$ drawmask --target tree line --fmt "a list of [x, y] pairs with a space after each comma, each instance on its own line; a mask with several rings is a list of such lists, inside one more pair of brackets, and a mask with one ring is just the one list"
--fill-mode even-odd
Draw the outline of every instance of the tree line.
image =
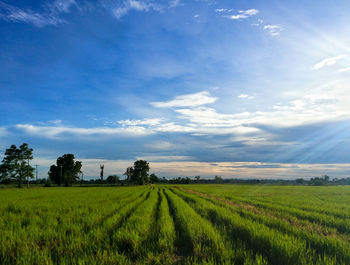
[[150, 166], [148, 161], [142, 160], [138, 160], [134, 162], [133, 166], [128, 167], [123, 175], [127, 178], [122, 181], [118, 175], [109, 175], [105, 181], [103, 178], [103, 173], [104, 165], [100, 165], [101, 170], [100, 179], [91, 180], [83, 180], [82, 161], [75, 161], [75, 156], [72, 154], [65, 154], [57, 158], [56, 164], [51, 165], [48, 174], [48, 180], [44, 179], [35, 181], [31, 181], [34, 177], [34, 167], [30, 166], [30, 162], [33, 158], [33, 149], [29, 147], [26, 142], [19, 146], [12, 145], [5, 151], [3, 160], [0, 166], [0, 183], [7, 184], [15, 181], [20, 188], [26, 180], [28, 186], [30, 182], [49, 186], [53, 183], [59, 186], [70, 186], [76, 183], [85, 184], [108, 184], [131, 185], [139, 185], [160, 183], [169, 184], [264, 184], [289, 185], [312, 185], [316, 186], [327, 185], [350, 185], [350, 178], [335, 178], [331, 179], [328, 175], [306, 179], [299, 178], [294, 180], [274, 179], [240, 179], [234, 178], [228, 179], [224, 179], [220, 176], [216, 176], [212, 179], [202, 178], [196, 175], [193, 179], [188, 177], [179, 177], [170, 179], [164, 178], [159, 178], [153, 173], [149, 175]]
[[[83, 180], [82, 161], [76, 161], [74, 154], [65, 154], [57, 158], [56, 164], [51, 165], [48, 174], [48, 180], [44, 181], [45, 186], [49, 186], [53, 183], [59, 186], [70, 186], [75, 183], [102, 184], [121, 184], [119, 183], [141, 185], [149, 183], [158, 183], [158, 177], [154, 174], [149, 175], [148, 173], [150, 169], [149, 162], [142, 160], [135, 161], [133, 167], [128, 167], [125, 172], [126, 180], [122, 182], [118, 175], [111, 175], [105, 180], [103, 180], [103, 172], [104, 166], [100, 164], [101, 172], [101, 179], [85, 181]], [[34, 169], [30, 164], [30, 162], [33, 158], [33, 149], [29, 147], [27, 143], [24, 143], [20, 146], [12, 145], [5, 151], [3, 160], [0, 166], [0, 183], [6, 183], [17, 182], [18, 187], [21, 187], [26, 180], [28, 185], [34, 177]], [[43, 183], [44, 182], [40, 180], [35, 182]]]

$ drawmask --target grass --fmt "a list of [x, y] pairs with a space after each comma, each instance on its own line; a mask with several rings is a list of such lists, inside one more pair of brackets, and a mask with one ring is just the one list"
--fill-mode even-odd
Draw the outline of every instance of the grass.
[[350, 187], [343, 186], [319, 187], [251, 185], [151, 185], [136, 187], [119, 187], [0, 189], [0, 264], [248, 264], [350, 264]]

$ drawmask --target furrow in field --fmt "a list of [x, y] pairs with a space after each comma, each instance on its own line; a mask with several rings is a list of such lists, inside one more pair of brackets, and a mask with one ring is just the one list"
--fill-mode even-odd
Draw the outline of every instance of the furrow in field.
[[[334, 203], [330, 205], [329, 205], [328, 201], [318, 202], [317, 204], [314, 200], [312, 205], [307, 205], [307, 200], [311, 200], [314, 198], [309, 198], [302, 200], [296, 200], [291, 202], [279, 201], [269, 199], [257, 197], [253, 199], [262, 203], [271, 203], [269, 204], [277, 205], [283, 207], [287, 207], [294, 208], [300, 210], [321, 214], [325, 214], [329, 216], [332, 216], [336, 218], [347, 219], [345, 218], [350, 218], [350, 208], [347, 204], [343, 204], [344, 207], [342, 207], [340, 211], [340, 209], [335, 207]], [[336, 207], [342, 206], [340, 203], [337, 203]]]
[[[118, 230], [115, 230], [112, 236], [111, 247], [112, 249], [116, 249], [120, 254], [123, 254], [130, 258], [133, 261], [138, 261], [143, 263], [148, 262], [148, 255], [152, 253], [152, 249], [145, 247], [146, 245], [144, 241], [146, 239], [150, 239], [152, 231], [154, 218], [157, 206], [157, 203], [159, 199], [159, 195], [156, 189], [152, 189], [148, 198], [136, 209], [132, 213], [129, 217], [127, 221], [122, 224]], [[151, 245], [152, 241], [149, 242]]]
[[[252, 250], [258, 253], [262, 253], [268, 260], [270, 264], [323, 264], [322, 262], [330, 257], [327, 256], [319, 255], [314, 250], [309, 248], [306, 241], [292, 235], [284, 234], [277, 230], [272, 229], [265, 225], [252, 220], [243, 218], [237, 213], [235, 213], [224, 207], [214, 204], [207, 200], [196, 195], [187, 195], [188, 201], [200, 215], [208, 219], [214, 224], [226, 227], [226, 231], [234, 238], [238, 238], [245, 242], [250, 246]], [[345, 264], [341, 259], [337, 264]]]
[[[212, 223], [204, 216], [200, 214], [186, 201], [182, 197], [175, 193], [172, 189], [168, 189], [168, 191], [175, 195], [177, 199], [186, 205], [186, 208], [188, 208], [195, 212], [198, 220], [202, 220], [207, 223], [209, 221], [209, 226], [216, 234], [219, 241], [224, 243], [222, 247], [226, 250], [222, 254], [220, 260], [216, 260], [212, 258], [212, 262], [216, 262], [219, 264], [254, 265], [257, 264], [263, 265], [268, 264], [267, 260], [259, 253], [257, 253], [248, 248], [246, 244], [241, 240], [237, 238], [232, 238], [230, 234], [227, 232], [226, 227], [220, 224]], [[200, 222], [195, 225], [200, 226]], [[196, 232], [199, 233], [195, 236], [200, 236], [200, 233]], [[196, 254], [193, 255], [196, 256]]]
[[[242, 198], [240, 199], [234, 199], [237, 201], [232, 201], [232, 198], [223, 198], [212, 195], [209, 194], [187, 189], [184, 189], [196, 194], [212, 198], [218, 201], [221, 201], [231, 205], [247, 209], [253, 211], [257, 213], [269, 213], [276, 216], [283, 216], [285, 218], [289, 217], [292, 222], [300, 222], [305, 221], [310, 222], [309, 228], [314, 230], [312, 232], [321, 231], [326, 235], [329, 235], [329, 233], [334, 234], [333, 230], [335, 229], [339, 234], [350, 234], [350, 220], [337, 219], [337, 218], [323, 214], [313, 213], [293, 208], [283, 207], [277, 205], [259, 202]], [[342, 238], [348, 238], [345, 240], [350, 240], [347, 236], [342, 236]]]
[[[91, 259], [95, 260], [97, 264], [102, 263], [100, 259], [106, 259], [106, 257], [115, 255], [116, 254], [111, 252], [114, 232], [120, 228], [128, 219], [137, 208], [149, 198], [151, 192], [147, 192], [147, 194], [142, 194], [142, 196], [138, 196], [136, 200], [130, 202], [123, 207], [116, 213], [105, 221], [103, 225], [94, 227], [87, 233], [82, 235], [81, 244], [78, 249], [74, 249], [74, 255], [72, 252], [72, 256], [76, 256], [77, 260], [81, 256], [85, 255], [88, 253]], [[64, 251], [68, 252], [64, 247], [64, 243], [63, 246], [59, 246], [58, 248], [51, 249], [51, 256], [54, 262], [59, 264], [61, 261], [62, 255], [60, 255], [60, 251]], [[118, 254], [116, 258], [120, 259], [124, 256]], [[66, 240], [72, 239], [69, 236]]]
[[174, 245], [176, 239], [175, 226], [173, 218], [170, 214], [170, 210], [167, 199], [165, 196], [164, 190], [163, 188], [160, 194], [161, 201], [159, 211], [158, 232], [158, 236], [157, 243], [158, 251], [164, 255], [164, 258], [170, 258], [169, 262], [172, 261], [172, 257], [174, 257], [175, 246]]
[[189, 233], [186, 228], [181, 222], [181, 221], [176, 215], [176, 209], [166, 192], [164, 192], [167, 202], [169, 208], [169, 212], [173, 221], [176, 234], [176, 238], [174, 243], [177, 251], [177, 256], [184, 258], [192, 255], [193, 253], [193, 247]]
[[156, 245], [158, 237], [158, 231], [160, 214], [160, 210], [161, 200], [160, 189], [158, 189], [157, 192], [157, 200], [156, 205], [153, 210], [151, 217], [152, 218], [152, 222], [150, 226], [149, 232], [145, 239], [142, 242], [142, 248], [149, 252], [153, 253], [157, 251], [157, 245]]
[[[115, 208], [107, 214], [102, 216], [103, 217], [98, 218], [93, 225], [94, 226], [99, 226], [103, 225], [104, 222], [118, 212], [123, 208], [127, 206], [126, 205], [131, 203], [143, 196], [146, 192], [147, 191], [144, 191], [140, 193], [127, 194], [125, 197], [119, 198], [117, 198], [121, 200], [117, 207]], [[92, 229], [91, 228], [90, 226], [88, 230]]]
[[284, 211], [274, 211], [271, 209], [262, 209], [257, 207], [253, 205], [240, 202], [235, 202], [231, 200], [222, 198], [204, 193], [184, 188], [181, 188], [181, 190], [197, 195], [212, 201], [230, 206], [237, 209], [242, 216], [248, 215], [248, 217], [253, 214], [259, 217], [262, 216], [266, 216], [275, 219], [287, 222], [288, 225], [294, 226], [298, 228], [305, 229], [311, 233], [315, 233], [324, 236], [333, 237], [341, 239], [346, 241], [350, 241], [350, 238], [343, 234], [339, 233], [336, 229], [332, 228], [316, 223], [311, 222], [307, 220], [298, 219], [296, 216], [289, 214]]
[[246, 250], [245, 245], [241, 242], [233, 246], [226, 235], [220, 234], [218, 229], [214, 227], [210, 221], [202, 217], [189, 205], [181, 198], [170, 190], [166, 190], [166, 195], [174, 216], [175, 224], [182, 234], [179, 233], [178, 244], [182, 245], [191, 243], [187, 247], [191, 249], [191, 253], [187, 253], [187, 257], [183, 257], [182, 263], [190, 263], [194, 262], [203, 263], [232, 264], [266, 264], [266, 262], [261, 255], [256, 255], [250, 251]]
[[[301, 225], [297, 226], [293, 226], [290, 222], [265, 213], [266, 212], [261, 211], [257, 212], [251, 212], [244, 209], [240, 208], [236, 205], [231, 204], [224, 201], [219, 201], [212, 197], [204, 196], [204, 197], [197, 193], [196, 195], [200, 196], [208, 201], [217, 205], [227, 207], [235, 213], [238, 213], [241, 217], [250, 219], [256, 221], [265, 225], [272, 229], [276, 229], [286, 234], [289, 234], [302, 239], [306, 240], [308, 247], [312, 248], [319, 254], [326, 253], [330, 255], [334, 255], [335, 254], [343, 260], [350, 261], [350, 248], [348, 243], [343, 241], [338, 238], [342, 235], [337, 235], [338, 237], [323, 236], [322, 234], [317, 234], [310, 232], [309, 228]], [[186, 194], [179, 194], [181, 195], [186, 197]]]
[[[237, 194], [234, 190], [229, 191], [221, 190], [218, 192], [214, 190], [213, 191], [207, 190], [201, 188], [200, 192], [224, 198], [228, 200], [247, 203], [251, 202], [272, 203], [272, 205], [278, 205], [291, 208], [296, 209], [304, 210], [308, 212], [313, 212], [322, 214], [331, 215], [337, 218], [341, 218], [343, 219], [350, 218], [350, 208], [346, 202], [346, 200], [341, 200], [339, 197], [336, 201], [331, 199], [335, 196], [330, 196], [322, 197], [315, 195], [310, 191], [305, 191], [305, 193], [300, 194], [300, 192], [295, 194], [290, 194], [290, 190], [287, 190], [287, 195], [278, 193], [272, 193], [272, 194], [264, 192], [260, 193], [256, 193], [253, 188], [253, 193], [248, 189], [246, 192]], [[299, 188], [297, 187], [289, 187], [292, 188]], [[276, 197], [270, 197], [274, 195]]]

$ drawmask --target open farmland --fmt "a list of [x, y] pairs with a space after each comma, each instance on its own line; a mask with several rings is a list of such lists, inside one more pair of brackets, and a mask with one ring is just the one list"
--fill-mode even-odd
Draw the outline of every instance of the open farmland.
[[350, 264], [350, 187], [336, 186], [330, 187], [280, 186], [237, 185], [184, 185], [172, 186], [153, 186], [125, 187], [56, 188], [10, 189], [0, 190], [0, 264], [175, 264], [329, 264]]

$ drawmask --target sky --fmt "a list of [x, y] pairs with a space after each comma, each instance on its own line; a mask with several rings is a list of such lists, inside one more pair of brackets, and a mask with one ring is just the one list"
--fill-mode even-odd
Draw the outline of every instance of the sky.
[[193, 176], [211, 177], [218, 175], [228, 178], [307, 178], [327, 174], [333, 177], [349, 177], [350, 171], [350, 2], [324, 0], [278, 1], [162, 0], [81, 0], [24, 0], [0, 1], [0, 154], [12, 144], [19, 145], [26, 141], [34, 150], [33, 164], [39, 164], [39, 177], [46, 177], [49, 166], [61, 155], [72, 152], [82, 162], [85, 177], [99, 176], [99, 164], [105, 164], [105, 174], [121, 174], [137, 159], [144, 159], [150, 162], [151, 171], [162, 177]]

